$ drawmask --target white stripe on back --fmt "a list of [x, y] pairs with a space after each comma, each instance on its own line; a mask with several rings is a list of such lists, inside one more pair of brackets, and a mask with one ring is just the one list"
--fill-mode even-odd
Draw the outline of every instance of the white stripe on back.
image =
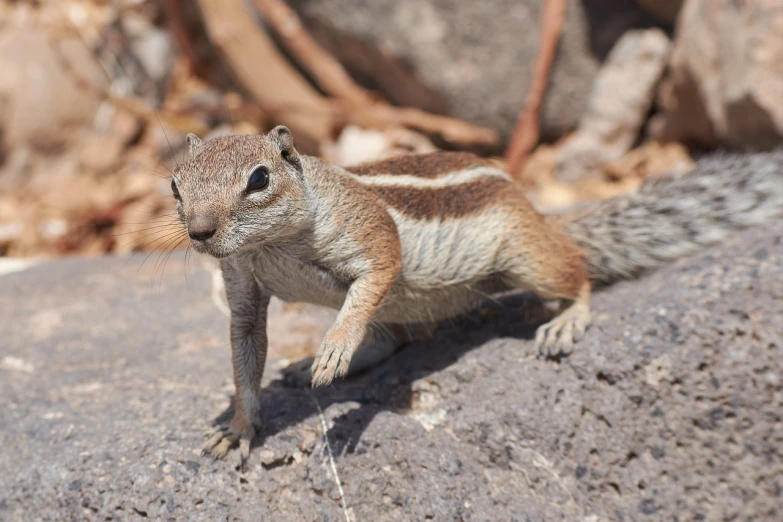
[[427, 178], [405, 174], [390, 174], [368, 175], [362, 176], [348, 173], [352, 178], [365, 185], [397, 186], [402, 187], [427, 188], [438, 188], [468, 183], [486, 177], [494, 177], [512, 181], [507, 173], [495, 167], [489, 166], [480, 166], [446, 173], [433, 178]]

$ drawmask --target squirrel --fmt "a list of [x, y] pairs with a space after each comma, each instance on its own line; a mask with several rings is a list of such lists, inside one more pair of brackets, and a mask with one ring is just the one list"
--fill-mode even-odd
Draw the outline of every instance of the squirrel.
[[203, 451], [221, 459], [238, 443], [242, 463], [248, 458], [251, 440], [262, 427], [259, 390], [267, 352], [267, 305], [273, 295], [286, 301], [303, 302], [339, 309], [336, 320], [325, 336], [312, 364], [312, 386], [323, 386], [344, 375], [360, 371], [390, 355], [408, 340], [404, 325], [446, 319], [470, 310], [492, 294], [519, 288], [560, 302], [560, 313], [537, 329], [534, 342], [543, 355], [568, 354], [591, 324], [590, 303], [591, 285], [632, 277], [722, 240], [734, 231], [783, 216], [783, 149], [759, 154], [725, 154], [701, 160], [693, 171], [678, 177], [652, 179], [633, 192], [571, 214], [545, 217], [537, 213], [508, 173], [479, 157], [465, 152], [440, 152], [403, 156], [345, 168], [297, 152], [289, 129], [278, 125], [266, 135], [242, 135], [203, 140], [188, 134], [189, 157], [173, 171], [171, 185], [179, 216], [196, 251], [220, 259], [231, 316], [230, 333], [236, 394], [234, 418], [210, 436]]

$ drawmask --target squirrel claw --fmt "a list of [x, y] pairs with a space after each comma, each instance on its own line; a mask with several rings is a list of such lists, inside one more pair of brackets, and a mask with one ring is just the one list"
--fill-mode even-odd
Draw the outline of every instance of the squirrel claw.
[[539, 327], [536, 333], [535, 343], [541, 355], [551, 357], [570, 354], [573, 350], [574, 344], [582, 338], [591, 322], [591, 315], [588, 307], [578, 304], [574, 304], [549, 322]]
[[221, 426], [214, 430], [210, 437], [202, 448], [202, 455], [211, 455], [216, 460], [224, 458], [228, 451], [240, 440], [240, 434], [233, 433], [228, 427]]
[[202, 448], [201, 455], [204, 456], [210, 454], [214, 448], [218, 445], [225, 436], [225, 435], [228, 430], [228, 426], [218, 426], [211, 431], [208, 435], [208, 439]]
[[216, 446], [212, 448], [211, 453], [214, 460], [220, 460], [224, 458], [227, 454], [230, 449], [235, 446], [236, 442], [239, 440], [239, 436], [232, 435], [228, 435], [221, 440]]
[[239, 462], [238, 469], [244, 470], [246, 462], [249, 458], [252, 436], [250, 436], [236, 432], [227, 426], [219, 426], [210, 435], [202, 450], [202, 456], [210, 456], [215, 460], [220, 460], [226, 457], [229, 451], [236, 446], [239, 445]]
[[337, 346], [328, 344], [325, 341], [315, 358], [312, 367], [312, 386], [317, 387], [329, 385], [336, 377], [342, 377], [347, 373], [350, 362], [350, 358], [343, 349]]
[[239, 442], [239, 463], [237, 467], [240, 471], [245, 471], [247, 462], [249, 458], [251, 445], [251, 439], [247, 438], [241, 438]]

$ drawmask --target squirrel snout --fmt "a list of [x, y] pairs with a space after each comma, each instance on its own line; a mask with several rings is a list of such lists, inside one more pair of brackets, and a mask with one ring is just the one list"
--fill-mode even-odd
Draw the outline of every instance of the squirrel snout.
[[210, 239], [216, 233], [216, 229], [195, 230], [191, 229], [188, 233], [190, 238], [197, 241], [204, 241]]
[[217, 230], [217, 225], [213, 219], [205, 219], [201, 217], [197, 217], [189, 221], [187, 229], [188, 229], [188, 234], [191, 239], [197, 241], [205, 241], [214, 236]]

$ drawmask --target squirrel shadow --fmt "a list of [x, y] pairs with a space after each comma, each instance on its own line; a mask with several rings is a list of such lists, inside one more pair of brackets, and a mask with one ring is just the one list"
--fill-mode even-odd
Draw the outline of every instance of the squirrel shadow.
[[[293, 387], [280, 377], [261, 390], [261, 408], [265, 423], [264, 429], [252, 442], [251, 449], [264, 445], [267, 439], [318, 414], [318, 405], [323, 410], [334, 404], [352, 402], [361, 405], [335, 418], [327, 434], [333, 452], [337, 455], [356, 451], [362, 435], [377, 414], [384, 411], [403, 413], [410, 411], [415, 399], [412, 384], [416, 381], [448, 367], [469, 351], [499, 337], [510, 337], [520, 339], [532, 339], [538, 326], [551, 316], [540, 299], [529, 293], [515, 293], [488, 300], [478, 310], [439, 324], [432, 337], [406, 345], [385, 361], [359, 375], [335, 382], [327, 387], [307, 390]], [[234, 400], [232, 396], [231, 405], [213, 420], [214, 425], [227, 424], [234, 415]]]

